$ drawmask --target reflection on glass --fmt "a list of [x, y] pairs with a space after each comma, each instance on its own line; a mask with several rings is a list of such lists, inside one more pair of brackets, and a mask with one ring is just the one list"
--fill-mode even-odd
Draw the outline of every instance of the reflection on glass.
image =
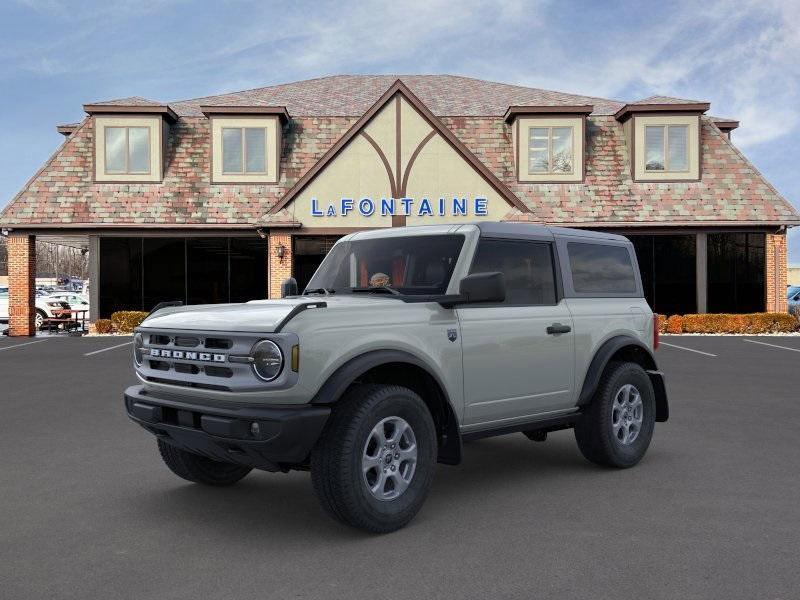
[[549, 169], [549, 141], [548, 128], [530, 128], [529, 133], [529, 173], [547, 173]]
[[242, 144], [242, 129], [238, 128], [222, 128], [222, 135], [223, 173], [241, 173], [243, 169]]
[[266, 172], [266, 132], [265, 128], [245, 128], [245, 138], [246, 146], [245, 150], [246, 162], [246, 172], [251, 173], [262, 173]]
[[552, 172], [557, 173], [572, 173], [572, 127], [557, 127], [552, 129]]
[[126, 173], [126, 128], [122, 127], [105, 127], [105, 169], [107, 173]]
[[688, 127], [685, 125], [675, 125], [668, 128], [668, 162], [670, 171], [683, 171], [688, 170]]
[[145, 127], [132, 127], [128, 129], [128, 144], [129, 154], [128, 173], [148, 173], [150, 165], [149, 128]]
[[645, 169], [652, 171], [661, 171], [665, 170], [664, 144], [664, 126], [645, 126]]

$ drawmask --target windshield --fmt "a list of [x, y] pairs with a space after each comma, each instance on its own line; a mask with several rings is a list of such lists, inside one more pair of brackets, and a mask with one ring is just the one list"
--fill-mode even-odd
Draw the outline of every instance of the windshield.
[[454, 268], [465, 239], [463, 235], [422, 235], [390, 237], [347, 241], [336, 244], [317, 270], [306, 288], [306, 292], [319, 291], [342, 293], [357, 291], [393, 291], [406, 295], [445, 295]]

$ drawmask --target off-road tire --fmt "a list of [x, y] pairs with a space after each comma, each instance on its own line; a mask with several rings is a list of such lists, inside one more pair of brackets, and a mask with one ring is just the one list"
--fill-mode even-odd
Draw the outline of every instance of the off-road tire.
[[[581, 452], [586, 459], [599, 465], [617, 468], [627, 468], [636, 465], [642, 458], [648, 449], [653, 433], [655, 421], [655, 397], [653, 387], [648, 375], [640, 365], [630, 362], [612, 362], [607, 365], [595, 394], [575, 426], [575, 437]], [[615, 436], [612, 421], [612, 407], [618, 392], [627, 384], [633, 385], [641, 396], [643, 413], [641, 428], [636, 438], [626, 446]]]
[[248, 467], [227, 462], [217, 461], [183, 450], [159, 439], [157, 441], [160, 454], [164, 462], [173, 473], [186, 480], [191, 482], [215, 486], [226, 486], [233, 485], [247, 475], [252, 469]]
[[[333, 518], [347, 525], [374, 533], [387, 533], [402, 528], [416, 515], [427, 497], [432, 481], [436, 464], [437, 438], [435, 426], [429, 410], [421, 398], [411, 390], [397, 385], [359, 385], [350, 389], [337, 404], [311, 455], [311, 474], [314, 490], [323, 507]], [[377, 499], [371, 494], [363, 475], [362, 461], [365, 445], [374, 427], [383, 420], [392, 417], [398, 417], [406, 421], [413, 431], [417, 448], [417, 461], [413, 477], [405, 490], [399, 497], [389, 500]]]

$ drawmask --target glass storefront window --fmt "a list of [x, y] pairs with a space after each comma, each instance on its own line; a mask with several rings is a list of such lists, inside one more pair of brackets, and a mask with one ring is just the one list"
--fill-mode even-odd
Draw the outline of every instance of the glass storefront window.
[[646, 299], [655, 312], [666, 315], [695, 313], [697, 309], [696, 264], [696, 237], [692, 235], [630, 235], [629, 237], [634, 245], [640, 270]]
[[142, 237], [127, 238], [101, 237], [99, 263], [99, 315], [105, 319], [118, 310], [150, 310], [159, 302], [177, 300], [190, 304], [237, 302], [265, 298], [267, 294], [267, 245], [266, 240], [247, 238], [209, 237], [186, 238]]
[[765, 235], [760, 233], [721, 233], [708, 235], [708, 312], [737, 313], [760, 312], [765, 309]]

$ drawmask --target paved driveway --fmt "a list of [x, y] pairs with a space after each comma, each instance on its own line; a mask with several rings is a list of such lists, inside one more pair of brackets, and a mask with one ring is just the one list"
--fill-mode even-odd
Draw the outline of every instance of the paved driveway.
[[160, 462], [153, 437], [126, 420], [120, 391], [134, 380], [129, 364], [130, 346], [125, 338], [23, 340], [0, 337], [0, 597], [10, 599], [73, 598], [77, 599], [422, 598], [501, 598], [794, 599], [800, 588], [800, 453], [797, 440], [800, 429], [800, 337], [749, 338], [667, 337], [657, 356], [668, 378], [673, 418], [658, 426], [648, 457], [634, 470], [616, 471], [593, 467], [580, 456], [570, 431], [552, 434], [546, 443], [532, 443], [520, 434], [470, 443], [462, 467], [440, 467], [428, 502], [410, 527], [386, 537], [370, 536], [332, 523], [317, 505], [307, 473], [277, 474], [253, 473], [232, 489], [209, 489], [179, 481]]

